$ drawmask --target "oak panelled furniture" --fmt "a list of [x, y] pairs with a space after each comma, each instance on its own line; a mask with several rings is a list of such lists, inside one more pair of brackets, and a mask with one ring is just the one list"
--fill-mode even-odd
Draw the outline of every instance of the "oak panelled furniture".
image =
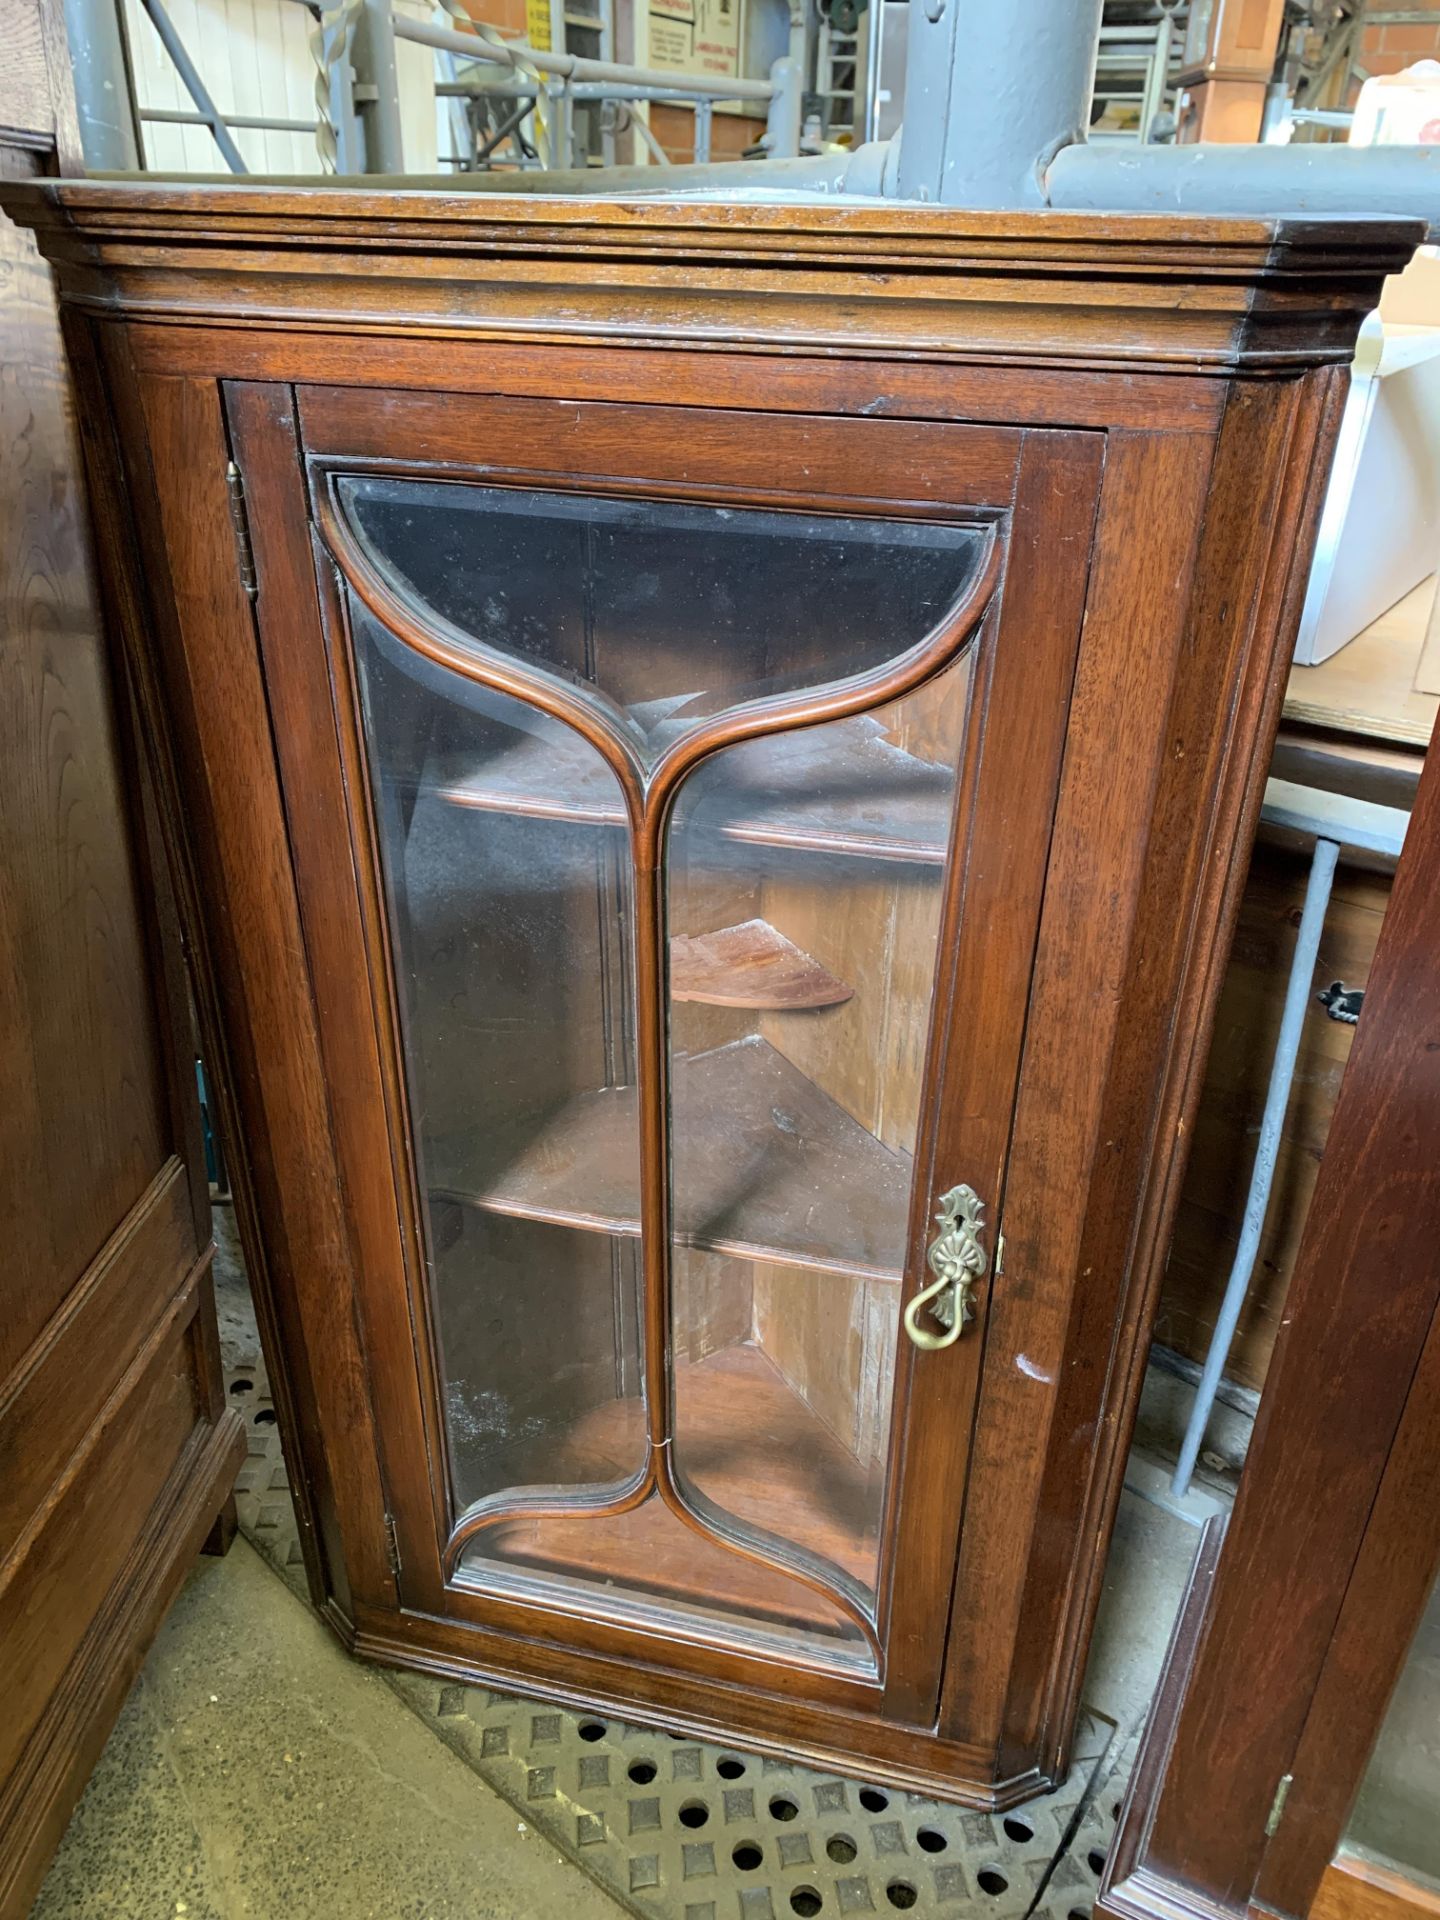
[[316, 1605], [359, 1653], [725, 1736], [988, 1806], [1028, 1796], [1063, 1769], [1185, 1135], [1357, 321], [1418, 236], [1410, 225], [968, 214], [915, 207], [533, 200], [461, 193], [74, 183], [6, 192], [56, 268], [87, 396], [113, 576], [200, 919], [194, 934], [232, 1119]]
[[[23, 1916], [166, 1607], [227, 1497], [246, 1445], [241, 1420], [224, 1403], [210, 1274], [210, 1220], [185, 984], [175, 916], [136, 746], [123, 671], [110, 653], [100, 607], [74, 407], [51, 281], [30, 237], [0, 217], [0, 1222], [0, 1917]], [[79, 158], [68, 66], [54, 28], [60, 8], [0, 0], [0, 179], [19, 182]]]

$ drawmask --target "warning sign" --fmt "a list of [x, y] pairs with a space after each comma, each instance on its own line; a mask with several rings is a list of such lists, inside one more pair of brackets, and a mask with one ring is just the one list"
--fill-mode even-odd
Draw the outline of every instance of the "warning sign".
[[696, 73], [735, 77], [740, 73], [742, 0], [650, 0], [648, 65], [679, 73]]

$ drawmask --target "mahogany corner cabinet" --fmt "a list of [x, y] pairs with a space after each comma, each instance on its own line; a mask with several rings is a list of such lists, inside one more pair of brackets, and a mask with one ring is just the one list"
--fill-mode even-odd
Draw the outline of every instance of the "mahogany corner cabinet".
[[5, 187], [56, 269], [79, 381], [108, 588], [159, 767], [316, 1603], [357, 1653], [684, 1729], [993, 1808], [1035, 1793], [1064, 1769], [1187, 1130], [1358, 322], [1419, 237], [1409, 222], [972, 214], [913, 206], [529, 199], [492, 193], [74, 183]]

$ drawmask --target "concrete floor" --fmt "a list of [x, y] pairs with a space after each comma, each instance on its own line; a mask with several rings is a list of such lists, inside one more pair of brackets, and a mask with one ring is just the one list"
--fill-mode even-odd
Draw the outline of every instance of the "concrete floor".
[[32, 1920], [400, 1920], [512, 1920], [564, 1915], [566, 1920], [614, 1920], [616, 1905], [530, 1828], [412, 1714], [378, 1674], [347, 1657], [323, 1627], [241, 1538], [224, 1561], [200, 1561], [153, 1647], [32, 1910]]

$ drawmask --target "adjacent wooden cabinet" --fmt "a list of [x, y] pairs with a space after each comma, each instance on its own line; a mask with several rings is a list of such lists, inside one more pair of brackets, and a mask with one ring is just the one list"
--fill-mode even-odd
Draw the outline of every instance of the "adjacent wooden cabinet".
[[971, 215], [896, 206], [710, 205], [89, 184], [5, 191], [56, 265], [80, 368], [113, 571], [197, 913], [194, 941], [230, 1111], [317, 1603], [356, 1651], [736, 1738], [993, 1806], [1028, 1795], [1063, 1768], [1197, 1074], [1357, 321], [1418, 235], [1405, 226]]
[[[51, 278], [30, 236], [0, 217], [0, 1224], [0, 1920], [22, 1920], [156, 1631], [203, 1541], [228, 1542], [230, 1489], [246, 1448], [240, 1416], [226, 1406], [210, 1268], [213, 1250], [190, 1017], [179, 932], [124, 670], [104, 620], [70, 380]], [[14, 184], [78, 162], [79, 142], [58, 7], [0, 0], [0, 179]]]

